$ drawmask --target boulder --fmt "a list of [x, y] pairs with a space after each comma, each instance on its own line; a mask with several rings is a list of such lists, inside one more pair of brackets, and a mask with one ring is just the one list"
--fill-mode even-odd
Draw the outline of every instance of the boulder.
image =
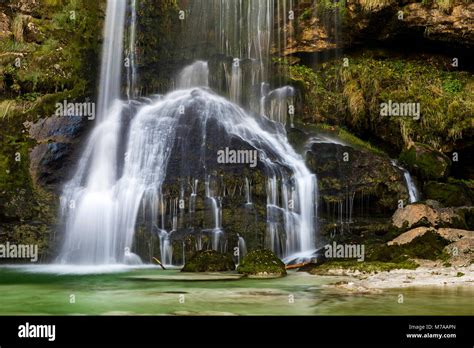
[[466, 185], [455, 183], [446, 183], [434, 182], [430, 181], [424, 185], [424, 193], [426, 197], [440, 202], [446, 206], [456, 207], [463, 206], [469, 206], [473, 204], [473, 201], [469, 190]]
[[367, 200], [370, 200], [370, 208], [376, 213], [393, 213], [397, 207], [400, 199], [405, 200], [409, 198], [406, 184], [402, 172], [392, 164], [389, 158], [364, 149], [351, 147], [337, 143], [329, 142], [318, 142], [312, 144], [306, 156], [307, 166], [317, 175], [321, 199], [327, 204], [343, 202], [350, 196], [354, 204], [354, 212], [359, 210], [357, 206], [359, 203], [364, 205], [364, 210], [367, 209]]
[[452, 208], [433, 208], [433, 206], [421, 203], [417, 203], [398, 209], [392, 217], [392, 225], [397, 228], [405, 231], [423, 226], [426, 227], [458, 227], [465, 228], [466, 226], [464, 215], [460, 212]]
[[30, 153], [30, 172], [34, 184], [50, 188], [54, 191], [58, 189], [59, 185], [68, 179], [69, 171], [68, 165], [76, 164], [79, 147], [76, 145], [81, 141], [81, 137], [85, 132], [87, 120], [77, 117], [63, 117], [54, 116], [41, 119], [34, 123], [30, 122], [24, 123], [29, 133], [30, 138], [36, 142]]
[[414, 229], [413, 229], [406, 232], [400, 235], [393, 240], [388, 242], [387, 245], [391, 246], [394, 245], [401, 245], [410, 243], [412, 240], [416, 238], [425, 234], [426, 232], [431, 231], [436, 231], [432, 228], [428, 227], [419, 227]]
[[445, 228], [441, 228], [436, 232], [444, 238], [449, 241], [454, 242], [458, 241], [462, 239], [474, 239], [474, 231], [462, 230], [463, 229]]
[[425, 181], [432, 180], [439, 180], [444, 179], [448, 176], [451, 164], [450, 158], [440, 152], [435, 150], [424, 144], [415, 143], [408, 149], [402, 152], [400, 156], [400, 162], [409, 170]]
[[414, 205], [409, 205], [403, 208], [399, 208], [395, 213], [392, 218], [392, 224], [396, 227], [402, 229], [409, 229], [413, 228], [417, 226], [435, 226], [437, 223], [438, 213], [432, 208], [424, 204], [412, 204]]
[[250, 252], [246, 255], [236, 270], [241, 274], [246, 275], [250, 277], [280, 277], [286, 275], [285, 265], [272, 251], [265, 249], [259, 249]]
[[235, 270], [235, 264], [231, 256], [227, 254], [220, 253], [213, 250], [197, 251], [186, 263], [181, 272], [220, 272], [231, 271]]

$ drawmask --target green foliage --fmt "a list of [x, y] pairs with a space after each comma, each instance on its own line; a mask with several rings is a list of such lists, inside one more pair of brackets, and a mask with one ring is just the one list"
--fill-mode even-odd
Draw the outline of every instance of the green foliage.
[[445, 92], [452, 93], [460, 93], [463, 89], [463, 85], [461, 81], [451, 76], [448, 76], [443, 82], [443, 89]]
[[[71, 100], [92, 96], [95, 92], [96, 62], [99, 56], [102, 12], [100, 2], [84, 0], [42, 0], [41, 5], [32, 13], [32, 17], [15, 17], [15, 39], [0, 40], [0, 124], [2, 130], [0, 134], [0, 224], [1, 234], [6, 233], [12, 243], [38, 244], [42, 255], [46, 253], [51, 242], [50, 233], [56, 217], [56, 201], [52, 195], [44, 191], [34, 183], [31, 177], [29, 158], [31, 149], [36, 143], [30, 139], [25, 127], [25, 122], [35, 122], [38, 118], [53, 115], [56, 101], [66, 99]], [[24, 36], [23, 28], [26, 24], [30, 20], [36, 29], [34, 35]], [[74, 10], [75, 20], [70, 16]]]
[[308, 8], [303, 11], [304, 12], [300, 15], [299, 19], [305, 21], [303, 20], [307, 20], [311, 18], [313, 14], [313, 10], [312, 8]]
[[[472, 118], [474, 114], [474, 79], [472, 73], [455, 71], [444, 71], [444, 60], [435, 57], [429, 60], [413, 58], [400, 58], [375, 51], [367, 51], [361, 55], [349, 56], [349, 66], [344, 66], [342, 59], [321, 64], [316, 70], [300, 65], [289, 66], [290, 76], [294, 84], [302, 88], [304, 121], [343, 125], [356, 132], [369, 132], [380, 139], [401, 148], [415, 141], [429, 145], [436, 149], [450, 147], [472, 129]], [[380, 104], [390, 101], [400, 102], [421, 103], [421, 119], [417, 121], [409, 117], [380, 117]]]

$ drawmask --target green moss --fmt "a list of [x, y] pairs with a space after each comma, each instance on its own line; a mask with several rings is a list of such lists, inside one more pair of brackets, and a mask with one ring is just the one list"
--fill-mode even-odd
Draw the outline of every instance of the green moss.
[[[400, 149], [415, 141], [429, 145], [436, 149], [451, 147], [472, 129], [471, 119], [474, 114], [474, 103], [471, 96], [474, 90], [474, 79], [472, 73], [444, 70], [445, 62], [442, 58], [434, 57], [429, 60], [422, 58], [402, 58], [392, 54], [381, 55], [377, 51], [366, 51], [362, 54], [349, 55], [349, 66], [344, 66], [342, 59], [320, 64], [316, 70], [300, 65], [290, 65], [287, 69], [294, 84], [303, 87], [303, 122], [336, 124], [345, 126], [353, 132], [369, 133], [382, 141]], [[417, 121], [407, 117], [380, 117], [380, 104], [390, 100], [397, 102], [418, 102], [421, 106], [421, 118]]]
[[416, 143], [415, 145], [410, 147], [409, 149], [402, 152], [399, 158], [400, 162], [412, 171], [417, 173], [423, 180], [438, 180], [447, 177], [451, 163], [449, 159], [441, 153], [423, 144]]
[[433, 182], [429, 182], [424, 185], [424, 192], [427, 199], [432, 199], [440, 202], [445, 206], [454, 207], [463, 206], [467, 206], [472, 205], [472, 200], [470, 196], [469, 188], [465, 185], [461, 183], [447, 183]]
[[190, 259], [189, 258], [181, 272], [217, 272], [230, 271], [235, 270], [235, 265], [233, 261], [231, 256], [227, 254], [223, 254], [213, 250], [208, 250], [204, 251], [199, 251], [195, 253]]
[[374, 273], [394, 270], [397, 269], [416, 269], [419, 265], [412, 261], [408, 260], [395, 263], [396, 262], [388, 262], [372, 261], [358, 262], [354, 260], [342, 260], [340, 261], [330, 261], [317, 266], [313, 266], [312, 268], [307, 271], [312, 274], [328, 274], [329, 271], [334, 270], [340, 269], [354, 271], [358, 271], [364, 273]]
[[393, 262], [397, 263], [406, 261], [412, 258], [426, 259], [431, 260], [446, 260], [447, 256], [443, 249], [449, 242], [434, 232], [429, 231], [421, 236], [417, 237], [407, 244], [401, 245], [395, 245], [389, 246], [385, 244], [381, 245], [374, 245], [369, 248], [367, 255], [367, 260], [372, 261]]
[[251, 275], [276, 275], [281, 276], [286, 274], [285, 264], [272, 252], [266, 249], [261, 249], [252, 251], [245, 256], [242, 261], [237, 270], [240, 274]]
[[326, 123], [311, 124], [297, 123], [296, 126], [303, 129], [313, 133], [325, 133], [329, 135], [337, 138], [351, 146], [359, 149], [363, 149], [368, 151], [374, 154], [380, 155], [386, 157], [387, 155], [384, 151], [368, 141], [364, 140], [342, 127], [333, 125], [330, 125]]
[[456, 277], [461, 277], [465, 275], [465, 274], [461, 272], [457, 272]]
[[[31, 149], [38, 144], [30, 138], [25, 126], [25, 122], [34, 122], [54, 114], [56, 101], [65, 99], [72, 100], [92, 97], [95, 93], [97, 72], [101, 31], [102, 1], [95, 2], [84, 0], [45, 0], [32, 14], [31, 20], [38, 32], [32, 37], [22, 37], [19, 20], [16, 40], [5, 39], [0, 41], [0, 115], [0, 198], [0, 229], [2, 233], [2, 240], [20, 244], [38, 244], [42, 257], [48, 257], [52, 247], [50, 234], [55, 225], [57, 212], [57, 197], [37, 186], [31, 178], [29, 158]], [[71, 11], [75, 12], [75, 19], [71, 19]]]

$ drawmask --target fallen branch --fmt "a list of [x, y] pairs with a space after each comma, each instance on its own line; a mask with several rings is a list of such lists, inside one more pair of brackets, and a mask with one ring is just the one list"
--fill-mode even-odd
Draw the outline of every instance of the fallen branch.
[[166, 269], [160, 261], [161, 260], [156, 259], [158, 258], [153, 257], [153, 260], [158, 263], [158, 264], [163, 270], [167, 270]]

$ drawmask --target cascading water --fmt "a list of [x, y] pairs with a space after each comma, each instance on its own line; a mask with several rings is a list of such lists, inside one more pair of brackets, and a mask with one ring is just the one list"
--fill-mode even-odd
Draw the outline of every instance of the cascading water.
[[392, 161], [392, 165], [397, 168], [401, 171], [403, 172], [404, 178], [406, 183], [409, 196], [410, 203], [415, 203], [419, 201], [420, 200], [420, 196], [418, 190], [414, 181], [411, 175], [408, 170], [399, 165], [397, 161], [393, 160]]
[[209, 86], [209, 70], [208, 63], [203, 61], [197, 61], [189, 66], [184, 68], [178, 75], [177, 84], [177, 89], [185, 89], [195, 87], [205, 87]]
[[[126, 262], [137, 264], [137, 258], [131, 251], [140, 210], [147, 216], [146, 226], [159, 237], [161, 257], [164, 264], [172, 264], [173, 252], [171, 236], [178, 230], [178, 215], [183, 211], [179, 206], [178, 198], [165, 198], [162, 192], [171, 155], [177, 140], [184, 138], [182, 132], [190, 123], [197, 124], [202, 131], [201, 148], [206, 149], [209, 125], [217, 125], [220, 137], [238, 139], [260, 153], [260, 163], [268, 178], [268, 191], [267, 226], [271, 248], [281, 256], [314, 250], [317, 190], [316, 178], [306, 167], [303, 159], [289, 144], [283, 126], [267, 127], [239, 106], [215, 94], [209, 88], [210, 74], [209, 63], [200, 60], [182, 70], [176, 80], [177, 90], [165, 96], [149, 100], [149, 104], [141, 107], [126, 129], [122, 129], [122, 112], [125, 105], [119, 100], [126, 5], [121, 1], [108, 1], [100, 89], [98, 123], [92, 133], [73, 179], [65, 185], [61, 201], [66, 230], [65, 240], [59, 259], [62, 263], [99, 264]], [[219, 5], [220, 25], [225, 26], [225, 20], [236, 14], [230, 10], [239, 5], [238, 14], [244, 15], [246, 25], [239, 34], [225, 30], [219, 31], [219, 41], [224, 52], [234, 57], [230, 95], [236, 102], [240, 100], [248, 78], [252, 86], [263, 86], [270, 55], [272, 18], [274, 1], [229, 1], [217, 0], [210, 3]], [[294, 96], [291, 87], [284, 87], [255, 97], [259, 110], [262, 103], [267, 118], [286, 124], [288, 100]], [[212, 213], [212, 247], [217, 250], [226, 249], [226, 244], [220, 244], [224, 232], [221, 197], [211, 187], [211, 176], [204, 177], [206, 199]], [[195, 211], [199, 179], [193, 179], [189, 211]], [[252, 74], [243, 74], [242, 59], [252, 59]], [[136, 76], [131, 68], [128, 92], [133, 90]], [[168, 210], [172, 229], [166, 230], [164, 221]], [[199, 162], [207, 171], [204, 151]], [[250, 185], [247, 185], [247, 203], [251, 204]], [[203, 247], [200, 234], [196, 239], [199, 248]], [[237, 27], [236, 17], [232, 21], [233, 29]], [[247, 38], [243, 43], [239, 42], [242, 35]], [[239, 248], [245, 242], [239, 238]], [[130, 52], [135, 51], [134, 46], [129, 47]], [[133, 28], [130, 37], [136, 36]], [[207, 2], [196, 1], [202, 5]], [[128, 139], [122, 139], [124, 133]]]
[[121, 214], [115, 185], [117, 179], [118, 161], [117, 157], [121, 127], [121, 115], [123, 107], [120, 97], [120, 90], [126, 6], [126, 1], [109, 1], [107, 7], [99, 91], [97, 124], [90, 137], [73, 179], [65, 185], [61, 198], [61, 209], [66, 231], [65, 240], [59, 258], [61, 263], [98, 264], [105, 264], [125, 261], [125, 251], [130, 250], [133, 233], [129, 225], [121, 223]]
[[128, 52], [128, 56], [126, 61], [127, 73], [127, 96], [129, 100], [137, 96], [136, 90], [137, 82], [137, 76], [136, 51], [136, 44], [137, 22], [137, 0], [131, 0], [130, 7], [130, 24], [129, 35], [128, 39], [129, 43]]

